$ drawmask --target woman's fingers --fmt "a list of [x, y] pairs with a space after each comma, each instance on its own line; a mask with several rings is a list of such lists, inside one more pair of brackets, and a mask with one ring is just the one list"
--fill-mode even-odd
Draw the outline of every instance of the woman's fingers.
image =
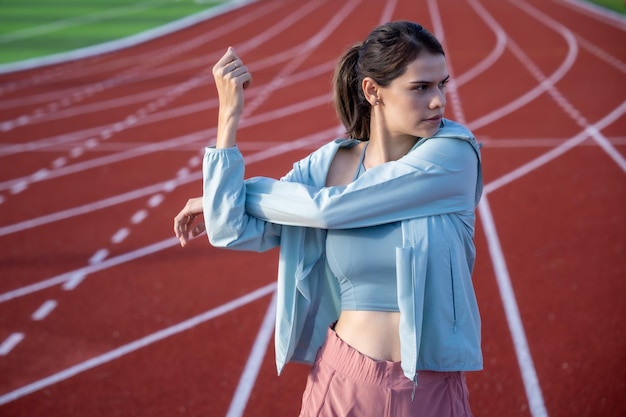
[[195, 216], [190, 215], [186, 214], [183, 209], [174, 219], [174, 228], [175, 236], [180, 240], [181, 246], [185, 246], [189, 239], [188, 233], [188, 229]]
[[202, 213], [202, 197], [193, 198], [188, 201], [184, 207], [174, 218], [174, 232], [183, 247], [187, 244], [189, 240], [201, 234], [205, 230], [204, 223], [200, 222], [196, 226], [192, 228], [194, 221], [198, 215]]
[[218, 60], [214, 66], [214, 69], [217, 69], [222, 68], [226, 66], [239, 58], [232, 47], [229, 47], [222, 57]]
[[[241, 86], [246, 89], [251, 83], [252, 79], [251, 75], [241, 59], [237, 55], [232, 47], [229, 47], [225, 54], [220, 58], [213, 68], [213, 74], [216, 82], [221, 83], [225, 81], [233, 80], [236, 86]], [[218, 84], [218, 91], [220, 91], [220, 85]]]
[[206, 230], [206, 228], [204, 222], [200, 221], [191, 231], [191, 238], [195, 238], [199, 236], [205, 232]]

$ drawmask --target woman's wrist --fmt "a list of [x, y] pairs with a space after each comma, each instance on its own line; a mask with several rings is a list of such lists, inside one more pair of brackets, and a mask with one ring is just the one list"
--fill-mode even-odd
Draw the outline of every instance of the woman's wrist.
[[226, 115], [220, 114], [218, 121], [218, 125], [216, 141], [216, 148], [227, 148], [236, 146], [236, 132], [238, 127], [240, 116], [232, 114]]

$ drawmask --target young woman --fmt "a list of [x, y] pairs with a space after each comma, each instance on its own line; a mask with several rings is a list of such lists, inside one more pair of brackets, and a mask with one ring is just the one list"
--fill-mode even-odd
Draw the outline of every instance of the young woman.
[[[236, 144], [236, 131], [243, 108], [243, 90], [253, 78], [231, 47], [213, 68], [220, 104], [216, 147], [206, 148], [204, 163], [204, 196], [190, 200], [175, 218], [174, 229], [183, 246], [206, 226], [210, 242], [215, 246], [258, 251], [280, 246], [278, 303], [275, 347], [278, 373], [289, 360], [313, 363], [303, 398], [301, 416], [471, 416], [464, 371], [481, 370], [480, 319], [471, 279], [475, 257], [474, 236], [475, 212], [482, 190], [479, 146], [469, 130], [443, 117], [446, 103], [445, 88], [449, 78], [442, 46], [429, 32], [414, 22], [401, 21], [384, 24], [371, 32], [365, 41], [349, 48], [339, 60], [334, 77], [334, 97], [337, 113], [346, 128], [348, 138], [332, 141], [298, 162], [281, 181], [264, 178], [243, 179], [244, 163]], [[193, 222], [203, 212], [204, 223]]]

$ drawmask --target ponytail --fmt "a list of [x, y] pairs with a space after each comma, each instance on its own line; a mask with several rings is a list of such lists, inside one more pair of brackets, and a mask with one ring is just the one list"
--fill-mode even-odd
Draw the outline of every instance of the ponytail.
[[365, 140], [369, 139], [370, 119], [370, 105], [365, 99], [361, 86], [362, 78], [359, 73], [358, 63], [359, 59], [359, 52], [363, 43], [357, 43], [347, 50], [340, 58], [337, 64], [333, 78], [334, 102], [336, 112], [340, 120], [346, 129], [346, 136], [350, 138]]

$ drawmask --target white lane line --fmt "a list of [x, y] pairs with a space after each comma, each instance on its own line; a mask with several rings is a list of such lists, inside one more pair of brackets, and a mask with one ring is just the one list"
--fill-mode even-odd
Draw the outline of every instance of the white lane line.
[[41, 305], [31, 316], [32, 320], [36, 321], [40, 321], [46, 318], [57, 306], [57, 300], [48, 300]]
[[[577, 124], [585, 129], [594, 140], [617, 164], [626, 173], [626, 160], [613, 146], [604, 135], [602, 135], [598, 129], [590, 125], [578, 110], [561, 93], [554, 85], [549, 82], [539, 69], [524, 53], [513, 41], [510, 48], [519, 58], [540, 83], [548, 85], [548, 92], [555, 101]], [[528, 5], [516, 5], [516, 6], [522, 9], [549, 27], [557, 29], [568, 41], [568, 43], [574, 42], [575, 37], [569, 29], [554, 20]]]
[[[558, 90], [555, 86], [553, 77], [547, 78], [515, 42], [511, 40], [509, 48], [530, 72], [547, 91], [559, 106], [580, 126], [584, 129], [581, 133], [563, 143], [555, 148], [492, 182], [486, 186], [485, 192], [490, 192], [546, 164], [567, 151], [583, 142], [589, 137], [593, 138], [597, 143], [618, 165], [622, 170], [626, 171], [626, 160], [602, 134], [598, 131], [623, 113], [624, 102], [599, 122], [591, 126], [580, 113]], [[573, 34], [569, 29], [529, 5], [523, 5], [515, 3], [516, 7], [520, 8], [528, 14], [561, 34], [569, 46], [569, 52], [566, 61], [570, 61], [577, 55], [578, 47]], [[562, 66], [563, 71], [566, 66]]]
[[[179, 147], [186, 144], [198, 143], [202, 146], [215, 136], [217, 129], [214, 127], [159, 142], [146, 144], [130, 150], [100, 157], [81, 162], [77, 162], [51, 171], [45, 180], [51, 180], [61, 176], [68, 175], [103, 166], [157, 152]], [[241, 123], [240, 128], [249, 127], [287, 117], [293, 114], [309, 111], [315, 107], [327, 106], [332, 99], [330, 93], [324, 93], [319, 96], [251, 117]], [[0, 191], [11, 187], [20, 182], [33, 182], [32, 174], [0, 182]], [[187, 108], [178, 108], [168, 113], [167, 117], [162, 116], [158, 119], [162, 121], [173, 119], [190, 110]], [[198, 107], [206, 108], [206, 106], [192, 106], [196, 111]]]
[[592, 42], [584, 38], [579, 34], [575, 34], [576, 38], [580, 45], [585, 49], [594, 55], [601, 60], [623, 73], [626, 73], [626, 62], [608, 52]]
[[495, 34], [497, 41], [495, 46], [487, 57], [480, 61], [473, 67], [462, 74], [456, 77], [457, 86], [461, 86], [481, 74], [490, 67], [494, 65], [503, 54], [506, 48], [507, 38], [506, 33], [493, 17], [492, 17], [482, 5], [475, 0], [469, 0], [468, 3]]
[[522, 321], [503, 252], [496, 229], [495, 222], [490, 209], [486, 192], [482, 197], [478, 208], [487, 240], [490, 257], [492, 261], [506, 317], [513, 341], [517, 358], [532, 417], [548, 417], [547, 411], [545, 407], [542, 393], [526, 337]]
[[[530, 103], [554, 85], [569, 72], [574, 65], [578, 54], [578, 47], [574, 37], [569, 31], [562, 31], [561, 34], [565, 39], [568, 47], [567, 51], [567, 55], [557, 70], [554, 72], [542, 82], [522, 95], [507, 104], [468, 123], [467, 126], [470, 130], [476, 130], [501, 118]], [[508, 37], [508, 47], [515, 55], [522, 64], [526, 63], [526, 58], [522, 51], [513, 40], [512, 38]], [[522, 8], [518, 3], [512, 3], [517, 7]], [[529, 10], [526, 7], [525, 11]]]
[[198, 167], [201, 165], [202, 161], [202, 157], [199, 155], [195, 156], [194, 156], [188, 161], [188, 165], [193, 168]]
[[[446, 94], [455, 119], [463, 125], [467, 124], [460, 96], [458, 92], [458, 86], [456, 80], [451, 58], [450, 58], [448, 50], [447, 63], [448, 72], [450, 76], [446, 91]], [[434, 34], [446, 50], [447, 48], [443, 26], [436, 0], [428, 0], [428, 6], [432, 23], [434, 28]]]
[[68, 161], [66, 157], [62, 156], [63, 157], [59, 157], [52, 162], [52, 166], [54, 169], [58, 169], [66, 165]]
[[[596, 142], [613, 160], [626, 174], [626, 159], [611, 143], [611, 142], [594, 127], [591, 126], [588, 128], [591, 133], [591, 135]], [[622, 104], [626, 104], [625, 100]]]
[[6, 340], [0, 344], [0, 356], [5, 356], [12, 351], [15, 346], [21, 342], [24, 338], [24, 333], [12, 333]]
[[[246, 107], [242, 116], [242, 120], [246, 119], [258, 109], [267, 99], [272, 94], [288, 81], [296, 70], [320, 44], [332, 34], [357, 5], [357, 1], [353, 0], [348, 2], [339, 10], [332, 17], [317, 33], [304, 43], [299, 53], [292, 58], [273, 78], [270, 82], [263, 86], [261, 91]], [[310, 12], [303, 7], [297, 12], [306, 14]], [[291, 24], [292, 15], [285, 20]], [[313, 7], [316, 8], [322, 3], [318, 1]]]
[[33, 180], [36, 181], [40, 181], [44, 179], [48, 176], [50, 171], [46, 168], [42, 168], [33, 174], [32, 175]]
[[109, 258], [100, 263], [90, 265], [46, 279], [42, 281], [1, 294], [0, 295], [0, 303], [14, 299], [58, 285], [69, 283], [72, 280], [78, 280], [92, 273], [107, 269], [160, 251], [168, 248], [181, 245], [177, 238], [172, 237], [121, 255]]
[[148, 201], [148, 206], [152, 208], [159, 206], [163, 201], [164, 199], [164, 195], [159, 193], [152, 196]]
[[28, 182], [24, 180], [20, 180], [14, 184], [10, 187], [11, 194], [18, 194], [28, 188]]
[[243, 416], [244, 412], [266, 353], [269, 342], [274, 331], [276, 312], [276, 292], [274, 292], [272, 299], [269, 305], [244, 369], [242, 373], [236, 390], [228, 410], [226, 417], [239, 417]]
[[[44, 225], [50, 223], [63, 220], [80, 215], [88, 214], [96, 210], [100, 210], [150, 195], [163, 189], [171, 181], [169, 180], [164, 182], [158, 183], [91, 203], [85, 205], [64, 210], [10, 225], [0, 227], [0, 236], [6, 235], [19, 232]], [[177, 184], [182, 185], [202, 178], [202, 171], [197, 171], [194, 175], [178, 181]], [[132, 216], [133, 221], [141, 222], [146, 217], [147, 213], [142, 210], [136, 213]]]
[[385, 7], [383, 11], [379, 20], [379, 25], [385, 24], [386, 23], [392, 20], [392, 18], [393, 14], [398, 2], [398, 0], [390, 0], [385, 2]]
[[124, 227], [118, 230], [111, 238], [111, 243], [117, 244], [123, 241], [130, 234], [130, 230], [128, 228]]
[[572, 138], [562, 144], [504, 175], [485, 185], [485, 192], [490, 193], [544, 165], [560, 156], [569, 150], [578, 145], [589, 137], [593, 137], [594, 133], [611, 124], [626, 112], [626, 102], [624, 102], [595, 124], [588, 127]]
[[180, 168], [176, 175], [177, 178], [183, 178], [189, 175], [190, 173], [190, 172], [189, 168], [185, 166], [185, 167]]
[[70, 273], [69, 276], [65, 282], [62, 286], [62, 287], [65, 291], [69, 291], [73, 290], [86, 278], [86, 274], [79, 271], [74, 273]]
[[97, 264], [102, 262], [108, 256], [109, 252], [107, 249], [103, 248], [96, 251], [89, 260], [90, 265], [91, 264]]
[[147, 210], [143, 209], [141, 209], [134, 213], [132, 217], [131, 218], [131, 223], [136, 224], [138, 224], [142, 222], [148, 215], [148, 214]]
[[[164, 183], [163, 190], [166, 192], [170, 192], [174, 190], [177, 186], [178, 182], [174, 179], [170, 179]], [[181, 180], [184, 180], [188, 177], [185, 178]]]
[[[13, 224], [0, 227], [0, 236], [8, 235], [44, 225], [49, 223], [63, 220], [80, 215], [93, 213], [92, 212], [147, 196], [164, 189], [168, 191], [178, 186], [202, 179], [202, 171], [198, 171], [182, 179], [169, 180], [141, 188], [91, 203]], [[336, 126], [295, 140], [282, 143], [245, 157], [246, 164], [252, 163], [288, 152], [316, 145], [338, 135]], [[138, 220], [142, 216], [136, 213]]]
[[158, 331], [135, 341], [83, 362], [0, 396], [0, 406], [52, 385], [68, 379], [79, 374], [122, 357], [128, 354], [192, 328], [210, 320], [242, 307], [275, 291], [276, 284], [272, 283], [258, 289], [238, 298], [177, 324]]
[[[112, 108], [117, 108], [132, 104], [140, 105], [148, 101], [154, 102], [158, 96], [163, 95], [172, 88], [170, 87], [151, 90], [148, 92], [133, 94], [121, 98], [105, 99], [88, 105], [64, 109], [48, 115], [44, 120], [48, 122], [57, 121], [67, 118], [94, 115]], [[88, 136], [98, 136], [103, 141], [111, 138], [115, 132], [112, 127], [112, 122], [96, 127], [46, 138], [33, 140], [18, 144], [0, 144], [0, 154], [9, 154], [16, 153], [44, 148], [52, 144], [66, 143], [84, 139]], [[154, 123], [170, 118], [193, 113], [205, 113], [207, 109], [217, 107], [218, 103], [216, 98], [202, 101], [187, 105], [180, 105], [168, 110], [162, 110], [157, 113], [147, 113], [149, 106], [143, 106], [135, 113], [144, 115], [136, 124], [140, 126]], [[293, 75], [284, 83], [283, 87], [301, 83], [312, 78], [325, 74], [332, 74], [335, 64], [334, 59], [305, 69]], [[273, 67], [278, 64], [291, 59], [293, 55], [299, 53], [299, 48], [295, 47], [290, 49], [294, 54], [282, 53], [276, 56], [248, 63], [252, 72], [261, 71]], [[246, 94], [251, 98], [255, 97], [262, 88], [254, 86]], [[180, 69], [176, 68], [161, 76], [179, 74]], [[0, 102], [0, 110], [4, 107], [11, 108], [6, 100]], [[24, 98], [15, 101], [20, 107], [24, 106]], [[206, 85], [212, 84], [212, 80], [206, 77], [205, 81]], [[208, 64], [199, 66], [204, 68]], [[58, 92], [63, 95], [63, 90]]]

